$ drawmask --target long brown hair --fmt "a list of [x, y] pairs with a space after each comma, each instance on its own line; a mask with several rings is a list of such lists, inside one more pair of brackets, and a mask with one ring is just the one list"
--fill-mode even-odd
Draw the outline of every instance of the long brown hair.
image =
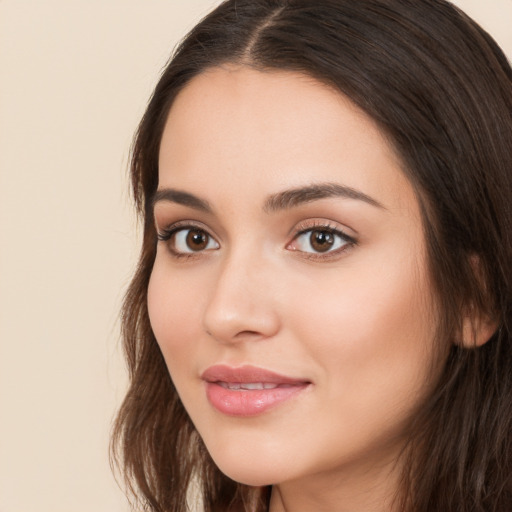
[[[163, 129], [172, 101], [191, 79], [209, 68], [230, 62], [261, 69], [291, 70], [305, 73], [340, 90], [377, 122], [402, 159], [404, 170], [418, 195], [429, 254], [429, 265], [439, 305], [439, 338], [452, 346], [436, 389], [412, 424], [398, 509], [419, 512], [511, 512], [512, 506], [512, 70], [500, 49], [486, 32], [449, 2], [435, 0], [227, 0], [198, 24], [181, 43], [164, 71], [137, 131], [132, 151], [131, 178], [136, 205], [145, 229], [139, 265], [126, 295], [122, 315], [122, 331], [131, 384], [118, 415], [113, 434], [113, 452], [133, 492], [146, 509], [157, 512], [186, 511], [187, 491], [193, 481], [201, 487], [206, 512], [225, 511], [236, 505], [252, 512], [263, 512], [268, 506], [269, 490], [251, 488], [232, 481], [216, 469], [177, 395], [149, 323], [146, 301], [148, 283], [155, 257], [156, 239], [151, 201], [158, 184], [158, 152]], [[481, 317], [493, 318], [499, 328], [489, 341], [478, 349], [460, 345], [461, 321], [468, 311], [477, 311]]]

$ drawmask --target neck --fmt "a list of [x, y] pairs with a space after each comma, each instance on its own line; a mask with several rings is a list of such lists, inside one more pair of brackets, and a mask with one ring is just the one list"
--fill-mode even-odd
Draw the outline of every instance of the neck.
[[340, 473], [338, 469], [330, 474], [323, 474], [304, 479], [282, 483], [273, 487], [271, 497], [269, 512], [322, 512], [392, 512], [396, 510], [393, 504], [399, 487], [399, 472], [395, 463], [377, 468], [366, 469], [362, 468], [358, 471], [352, 468], [350, 472]]

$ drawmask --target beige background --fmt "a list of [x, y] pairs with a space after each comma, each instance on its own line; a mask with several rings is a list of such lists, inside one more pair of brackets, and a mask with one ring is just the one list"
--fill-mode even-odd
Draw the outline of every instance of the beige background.
[[[123, 512], [129, 509], [110, 472], [107, 455], [108, 436], [113, 413], [123, 393], [125, 379], [119, 351], [117, 312], [137, 254], [136, 225], [130, 209], [126, 171], [128, 150], [132, 134], [159, 73], [176, 41], [219, 1], [207, 0], [0, 0], [0, 512]], [[496, 37], [510, 57], [512, 51], [512, 0], [458, 0], [459, 4]]]

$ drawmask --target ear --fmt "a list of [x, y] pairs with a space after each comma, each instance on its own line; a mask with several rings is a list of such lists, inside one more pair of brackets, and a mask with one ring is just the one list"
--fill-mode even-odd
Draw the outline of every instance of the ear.
[[[472, 303], [467, 308], [462, 322], [461, 345], [466, 348], [476, 348], [485, 344], [493, 335], [498, 329], [499, 323], [495, 315], [487, 309], [486, 311], [481, 310]], [[486, 282], [482, 271], [480, 258], [473, 254], [468, 260], [473, 271], [479, 286], [485, 291], [486, 295], [488, 295]]]

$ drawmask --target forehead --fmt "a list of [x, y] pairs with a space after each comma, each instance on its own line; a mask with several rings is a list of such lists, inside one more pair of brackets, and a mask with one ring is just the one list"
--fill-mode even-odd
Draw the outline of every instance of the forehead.
[[[219, 192], [221, 196], [236, 189], [239, 199], [320, 181], [338, 182], [393, 203], [413, 201], [411, 188], [401, 169], [401, 162], [374, 121], [357, 107], [345, 96], [313, 78], [299, 73], [283, 71], [259, 71], [243, 67], [226, 66], [212, 69], [194, 78], [180, 93], [171, 108], [163, 134], [159, 158], [159, 186], [164, 187], [203, 189], [212, 194]], [[407, 198], [396, 191], [406, 191]]]

